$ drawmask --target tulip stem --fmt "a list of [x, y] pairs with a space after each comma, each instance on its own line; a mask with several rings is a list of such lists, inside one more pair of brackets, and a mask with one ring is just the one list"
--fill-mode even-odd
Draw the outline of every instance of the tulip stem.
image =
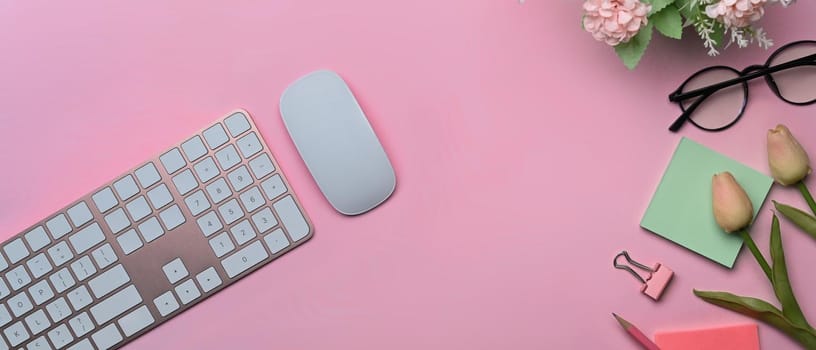
[[807, 187], [803, 181], [801, 181], [797, 183], [798, 190], [799, 189], [811, 210], [814, 214], [815, 216], [816, 214], [816, 203], [810, 193]]
[[766, 275], [773, 285], [773, 278], [772, 271], [769, 265], [762, 254], [757, 247], [754, 241], [751, 237], [746, 229], [738, 231], [751, 252]]

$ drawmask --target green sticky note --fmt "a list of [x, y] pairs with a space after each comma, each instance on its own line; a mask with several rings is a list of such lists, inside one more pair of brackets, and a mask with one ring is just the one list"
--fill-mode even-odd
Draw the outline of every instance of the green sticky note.
[[734, 263], [743, 243], [739, 235], [727, 234], [716, 224], [712, 211], [711, 182], [713, 174], [730, 171], [745, 190], [752, 202], [755, 216], [765, 199], [773, 182], [772, 178], [712, 150], [687, 138], [682, 138], [670, 162], [641, 222], [642, 227], [729, 268], [733, 267]]

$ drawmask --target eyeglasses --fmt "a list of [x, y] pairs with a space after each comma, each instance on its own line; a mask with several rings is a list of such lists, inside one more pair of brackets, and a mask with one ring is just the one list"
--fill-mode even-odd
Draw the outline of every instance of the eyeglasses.
[[669, 100], [678, 104], [683, 112], [668, 129], [675, 133], [688, 121], [699, 128], [708, 131], [722, 131], [734, 125], [743, 115], [748, 99], [748, 82], [754, 79], [763, 77], [770, 88], [781, 100], [794, 105], [808, 105], [816, 102], [816, 41], [797, 41], [784, 46], [775, 51], [763, 65], [752, 65], [740, 71], [726, 66], [714, 66], [698, 71], [689, 78], [675, 91], [669, 95]]

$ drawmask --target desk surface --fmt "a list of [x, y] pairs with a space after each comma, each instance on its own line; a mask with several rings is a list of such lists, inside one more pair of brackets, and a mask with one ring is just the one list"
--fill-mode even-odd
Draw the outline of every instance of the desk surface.
[[[3, 240], [237, 106], [250, 110], [316, 225], [316, 235], [309, 243], [131, 344], [133, 349], [182, 348], [208, 349], [276, 347], [286, 349], [355, 348], [361, 349], [470, 348], [567, 349], [634, 348], [609, 313], [617, 311], [650, 334], [659, 329], [694, 328], [745, 321], [742, 317], [701, 302], [691, 295], [691, 288], [726, 290], [771, 299], [773, 294], [756, 263], [743, 251], [732, 272], [638, 228], [638, 223], [680, 137], [685, 135], [767, 173], [764, 131], [782, 121], [802, 137], [801, 142], [816, 156], [816, 107], [794, 107], [781, 102], [760, 82], [752, 84], [750, 107], [739, 124], [724, 133], [704, 133], [688, 126], [678, 135], [665, 131], [679, 111], [665, 97], [691, 73], [706, 65], [727, 64], [740, 67], [764, 61], [769, 53], [755, 47], [709, 59], [697, 40], [673, 41], [657, 37], [638, 70], [628, 72], [610, 49], [581, 31], [579, 1], [530, 1], [522, 7], [514, 0], [385, 1], [367, 0], [317, 0], [243, 1], [216, 7], [192, 1], [116, 4], [104, 1], [60, 2], [37, 0], [0, 3], [0, 123], [4, 135], [0, 140], [0, 227]], [[278, 97], [289, 82], [316, 68], [331, 68], [346, 76], [395, 164], [399, 183], [395, 194], [382, 208], [351, 219], [335, 213], [320, 194], [286, 134], [278, 113]], [[809, 267], [816, 265], [816, 241], [782, 223], [792, 281], [805, 312], [816, 318], [816, 282]], [[645, 262], [661, 261], [676, 270], [677, 277], [659, 305], [639, 294], [636, 281], [611, 267], [611, 258], [623, 248]], [[792, 9], [770, 8], [764, 26], [778, 43], [816, 37], [812, 19], [816, 3], [803, 0]], [[795, 345], [775, 330], [762, 325], [760, 335], [765, 349], [789, 349]], [[765, 250], [771, 211], [765, 206], [752, 233]], [[803, 205], [795, 190], [775, 187], [770, 198]]]

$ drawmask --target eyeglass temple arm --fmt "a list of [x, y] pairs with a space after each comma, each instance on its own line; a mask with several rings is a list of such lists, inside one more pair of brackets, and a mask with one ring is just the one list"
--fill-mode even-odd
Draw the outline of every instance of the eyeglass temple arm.
[[719, 83], [702, 88], [682, 93], [676, 91], [669, 96], [669, 100], [672, 102], [676, 102], [703, 95], [709, 95], [721, 89], [748, 81], [760, 77], [783, 70], [812, 63], [813, 60], [816, 60], [816, 54], [812, 54], [804, 57], [771, 67], [765, 67], [745, 75]]
[[710, 94], [707, 94], [696, 100], [685, 110], [683, 112], [671, 125], [668, 129], [672, 132], [677, 132], [685, 123], [689, 118], [689, 117]]

